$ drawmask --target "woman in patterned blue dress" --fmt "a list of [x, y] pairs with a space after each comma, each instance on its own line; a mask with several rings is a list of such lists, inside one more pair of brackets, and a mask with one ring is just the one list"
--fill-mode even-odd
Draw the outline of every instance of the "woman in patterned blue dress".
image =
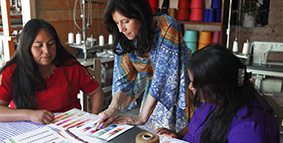
[[[165, 14], [153, 16], [151, 8], [147, 0], [109, 0], [105, 11], [102, 17], [108, 31], [114, 35], [113, 51], [116, 53], [114, 67], [112, 91], [112, 100], [108, 108], [99, 114], [100, 119], [96, 127], [104, 127], [111, 122], [118, 124], [124, 124], [141, 125], [145, 124], [153, 130], [164, 126], [177, 132], [186, 126], [186, 117], [182, 111], [188, 106], [194, 108], [187, 104], [191, 98], [188, 95], [188, 91], [189, 79], [187, 71], [187, 67], [191, 53], [182, 39], [181, 30], [178, 22], [173, 18]], [[139, 80], [146, 77], [147, 83], [144, 92], [142, 103], [139, 116], [135, 117], [125, 116], [120, 116], [115, 119], [118, 108], [122, 108], [127, 109], [129, 102], [133, 101], [135, 92], [134, 93], [135, 86], [140, 85]], [[195, 109], [191, 109], [191, 114]]]

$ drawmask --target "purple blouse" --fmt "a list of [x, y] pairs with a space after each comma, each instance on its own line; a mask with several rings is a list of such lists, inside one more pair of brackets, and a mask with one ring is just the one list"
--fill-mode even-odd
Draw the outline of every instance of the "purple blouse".
[[[235, 115], [230, 127], [229, 132], [227, 136], [228, 143], [270, 143], [269, 129], [267, 123], [265, 114], [263, 110], [256, 108], [252, 108], [252, 112], [251, 116], [245, 119], [238, 119]], [[201, 132], [205, 124], [205, 120], [209, 113], [213, 111], [216, 105], [208, 104], [201, 102], [199, 107], [196, 109], [195, 113], [192, 118], [190, 123], [186, 126], [189, 126], [189, 130], [187, 134], [182, 139], [191, 143], [199, 143], [200, 141]], [[271, 130], [272, 139], [272, 143], [279, 143], [280, 139], [278, 124], [275, 117], [273, 113], [268, 113], [268, 117], [269, 123]], [[248, 109], [247, 107], [243, 107], [236, 113], [238, 117], [242, 117], [247, 114]], [[260, 107], [260, 104], [255, 99], [250, 103], [255, 106]], [[270, 108], [267, 104], [267, 109], [271, 109]]]

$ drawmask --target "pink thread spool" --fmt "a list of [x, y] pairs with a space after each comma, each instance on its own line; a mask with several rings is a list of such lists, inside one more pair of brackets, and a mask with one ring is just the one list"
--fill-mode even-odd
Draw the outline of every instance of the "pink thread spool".
[[199, 8], [204, 8], [204, 0], [191, 0], [190, 8], [196, 8], [201, 9]]
[[200, 8], [192, 8], [191, 11], [190, 20], [193, 21], [203, 21], [204, 11], [204, 9]]
[[220, 43], [220, 31], [214, 31], [212, 37], [211, 45], [221, 44]]
[[176, 19], [179, 20], [189, 20], [190, 18], [190, 9], [188, 8], [179, 8], [177, 12], [177, 14]]
[[190, 0], [179, 0], [178, 4], [178, 8], [190, 8]]

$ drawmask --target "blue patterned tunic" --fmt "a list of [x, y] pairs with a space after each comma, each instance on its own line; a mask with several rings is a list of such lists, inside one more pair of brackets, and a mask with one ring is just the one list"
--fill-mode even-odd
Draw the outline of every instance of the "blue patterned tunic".
[[[177, 131], [181, 130], [182, 128], [186, 126], [186, 120], [182, 110], [187, 107], [187, 103], [186, 96], [189, 82], [188, 71], [188, 67], [187, 67], [191, 53], [183, 41], [179, 24], [175, 19], [167, 15], [160, 16], [156, 25], [157, 32], [154, 37], [154, 41], [149, 52], [151, 57], [145, 58], [141, 58], [136, 50], [120, 56], [115, 55], [114, 73], [112, 89], [112, 95], [121, 92], [128, 92], [128, 97], [131, 99], [124, 101], [128, 103], [133, 99], [135, 86], [140, 85], [139, 80], [145, 77], [147, 78], [147, 84], [144, 93], [140, 112], [141, 111], [146, 98], [148, 94], [156, 99], [158, 102], [152, 114], [146, 124], [149, 127], [154, 130], [160, 127], [165, 127]], [[117, 48], [121, 48], [119, 44]]]

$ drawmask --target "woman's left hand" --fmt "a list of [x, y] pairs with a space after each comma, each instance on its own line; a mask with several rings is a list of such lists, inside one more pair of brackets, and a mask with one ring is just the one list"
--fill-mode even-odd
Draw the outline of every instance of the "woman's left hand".
[[178, 134], [175, 132], [166, 128], [162, 128], [164, 127], [160, 128], [159, 128], [155, 130], [156, 133], [161, 135], [173, 138], [178, 138]]
[[140, 116], [135, 117], [131, 116], [118, 116], [117, 119], [116, 117], [112, 123], [115, 124], [122, 124], [137, 125], [141, 125], [145, 124], [145, 123]]

